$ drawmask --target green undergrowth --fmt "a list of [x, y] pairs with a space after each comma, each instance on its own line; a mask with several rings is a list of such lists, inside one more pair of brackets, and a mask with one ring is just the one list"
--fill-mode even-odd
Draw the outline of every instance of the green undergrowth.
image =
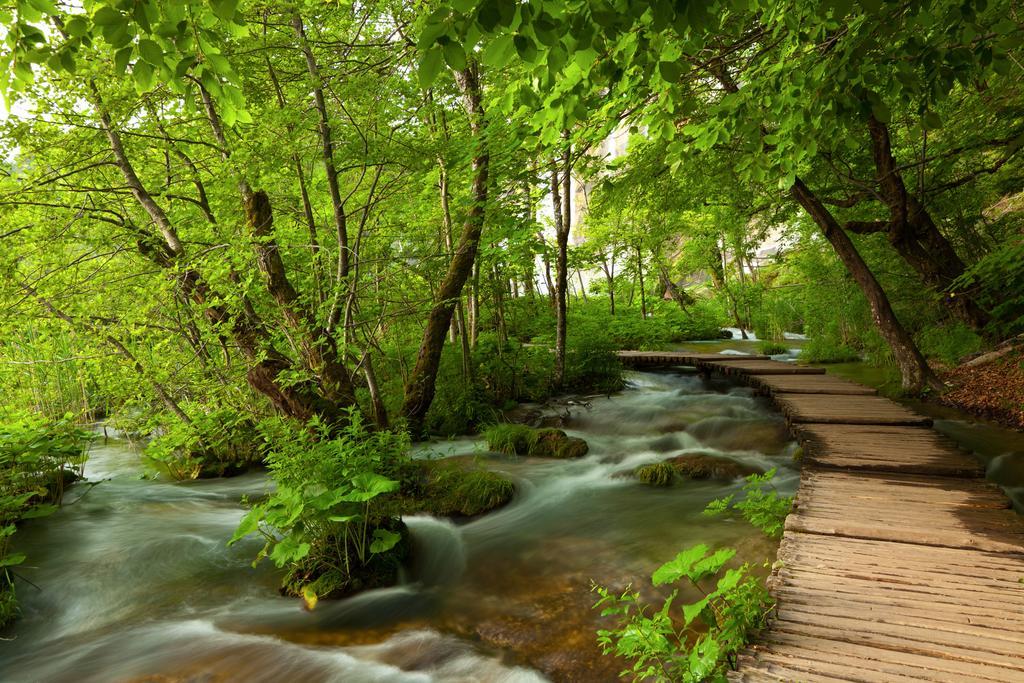
[[165, 424], [160, 435], [150, 441], [143, 454], [157, 470], [165, 472], [175, 479], [184, 480], [236, 475], [262, 465], [265, 454], [265, 447], [256, 422], [249, 414], [228, 408], [208, 410], [203, 406], [197, 406], [189, 412], [196, 416], [188, 423], [174, 417]]
[[[659, 606], [650, 604], [631, 586], [620, 592], [595, 584], [591, 588], [599, 597], [594, 607], [614, 623], [612, 627], [598, 631], [597, 640], [604, 654], [618, 657], [627, 663], [619, 675], [628, 680], [681, 683], [725, 682], [728, 671], [736, 667], [738, 654], [765, 624], [774, 604], [763, 581], [752, 565], [735, 563], [736, 549], [727, 547], [711, 550], [706, 544], [698, 544], [683, 551], [653, 572], [651, 582], [654, 587], [673, 586], [672, 591]], [[732, 496], [712, 502], [705, 511], [709, 514], [737, 513], [771, 537], [778, 538], [793, 501], [777, 494], [770, 483], [776, 471], [772, 470], [762, 475], [751, 475], [744, 486], [744, 497], [738, 501]]]
[[66, 486], [78, 478], [87, 456], [87, 448], [93, 434], [78, 427], [70, 414], [61, 419], [53, 420], [34, 412], [14, 416], [0, 425], [0, 628], [14, 619], [18, 614], [15, 580], [17, 567], [25, 562], [26, 556], [13, 550], [12, 543], [18, 524], [24, 520], [46, 516], [53, 513], [61, 504]]
[[318, 599], [342, 597], [364, 590], [393, 585], [410, 553], [408, 533], [401, 516], [424, 512], [440, 516], [473, 517], [510, 502], [515, 493], [514, 484], [504, 476], [485, 470], [476, 463], [413, 460], [408, 456], [409, 437], [404, 433], [372, 429], [358, 411], [352, 410], [345, 426], [328, 425], [315, 418], [305, 425], [280, 418], [266, 419], [257, 426], [262, 442], [267, 444], [267, 464], [274, 487], [263, 499], [246, 501], [250, 508], [233, 535], [231, 545], [251, 535], [264, 541], [253, 564], [268, 558], [283, 571], [282, 593], [301, 597], [312, 607]]

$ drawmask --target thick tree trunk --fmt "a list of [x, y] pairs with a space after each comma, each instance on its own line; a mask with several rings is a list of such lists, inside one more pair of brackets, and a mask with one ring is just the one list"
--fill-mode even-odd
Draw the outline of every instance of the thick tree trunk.
[[325, 402], [319, 411], [334, 421], [343, 417], [343, 410], [356, 404], [354, 389], [348, 371], [340, 361], [335, 340], [329, 331], [317, 325], [315, 315], [305, 307], [287, 275], [273, 232], [273, 218], [270, 203], [266, 193], [261, 190], [251, 194], [246, 204], [246, 215], [257, 257], [258, 266], [265, 278], [267, 289], [279, 306], [289, 327], [293, 330], [299, 351], [307, 368], [317, 376], [320, 389], [320, 397]]
[[876, 326], [889, 345], [901, 374], [901, 383], [904, 391], [917, 393], [926, 388], [941, 390], [942, 386], [911, 338], [895, 315], [884, 291], [848, 236], [831, 213], [798, 177], [790, 191], [794, 199], [808, 212], [858, 285], [869, 303]]
[[435, 302], [428, 316], [415, 367], [406, 386], [402, 413], [413, 436], [422, 438], [425, 418], [436, 391], [436, 378], [445, 339], [456, 305], [465, 284], [473, 272], [480, 237], [484, 224], [488, 187], [489, 159], [479, 77], [475, 63], [455, 73], [465, 107], [469, 115], [471, 129], [477, 146], [473, 158], [472, 206], [467, 215], [457, 248], [435, 298]]
[[951, 314], [976, 330], [982, 330], [989, 321], [989, 316], [967, 292], [953, 296], [949, 289], [953, 281], [963, 274], [965, 265], [950, 243], [940, 231], [927, 210], [915, 196], [908, 192], [892, 151], [888, 126], [871, 115], [868, 126], [881, 197], [890, 210], [890, 219], [887, 225], [852, 223], [851, 229], [870, 227], [864, 231], [885, 230], [890, 242], [900, 255], [920, 276], [924, 282], [938, 293], [943, 304]]

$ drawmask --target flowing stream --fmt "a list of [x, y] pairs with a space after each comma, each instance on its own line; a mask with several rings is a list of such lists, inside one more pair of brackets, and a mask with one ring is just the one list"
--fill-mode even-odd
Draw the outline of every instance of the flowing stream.
[[182, 483], [145, 478], [141, 458], [124, 441], [97, 441], [85, 470], [89, 483], [75, 484], [58, 514], [25, 524], [16, 536], [17, 549], [28, 553], [30, 567], [19, 568], [18, 592], [24, 613], [0, 643], [0, 680], [20, 682], [101, 681], [312, 681], [615, 681], [623, 663], [599, 655], [594, 633], [607, 624], [593, 609], [592, 580], [621, 591], [630, 583], [654, 600], [648, 574], [680, 550], [698, 542], [738, 547], [741, 560], [758, 564], [771, 556], [775, 546], [742, 520], [701, 515], [707, 502], [738, 491], [743, 480], [686, 482], [669, 489], [649, 488], [626, 475], [637, 465], [685, 453], [711, 454], [763, 469], [778, 467], [777, 488], [791, 494], [799, 481], [791, 443], [781, 418], [747, 388], [680, 372], [630, 373], [624, 391], [546, 410], [551, 419], [563, 419], [566, 432], [587, 439], [591, 453], [577, 461], [558, 461], [489, 455], [480, 440], [462, 439], [416, 446], [415, 457], [470, 457], [515, 479], [518, 494], [508, 507], [462, 524], [426, 516], [408, 518], [416, 555], [401, 585], [337, 601], [323, 601], [312, 611], [277, 593], [278, 575], [270, 563], [250, 567], [260, 543], [251, 539], [229, 548], [226, 544], [243, 512], [241, 497], [263, 495], [268, 484], [264, 474]]

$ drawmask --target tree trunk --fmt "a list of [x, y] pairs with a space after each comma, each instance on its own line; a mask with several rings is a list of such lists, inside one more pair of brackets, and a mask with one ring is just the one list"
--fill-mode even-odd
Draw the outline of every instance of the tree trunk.
[[472, 191], [473, 205], [466, 217], [458, 245], [436, 296], [434, 304], [428, 316], [415, 367], [406, 386], [402, 412], [412, 436], [423, 437], [424, 421], [435, 394], [437, 373], [444, 343], [456, 304], [465, 284], [472, 274], [484, 221], [488, 189], [489, 156], [484, 131], [485, 122], [478, 74], [475, 63], [465, 69], [455, 72], [456, 81], [460, 89], [464, 105], [469, 115], [471, 129], [476, 146], [472, 163], [473, 175]]
[[386, 407], [382, 398], [373, 365], [372, 357], [369, 352], [365, 352], [362, 361], [363, 370], [370, 396], [374, 420], [378, 428], [387, 430], [390, 426]]
[[647, 314], [643, 266], [641, 250], [638, 245], [636, 249], [640, 296], [642, 318], [646, 320]]
[[[951, 283], [963, 274], [965, 265], [944, 235], [938, 229], [928, 211], [915, 196], [908, 192], [892, 152], [888, 126], [871, 115], [868, 124], [881, 198], [889, 208], [890, 220], [884, 228], [892, 245], [906, 262], [920, 275], [924, 283], [936, 291], [949, 312], [975, 330], [982, 330], [989, 321], [989, 316], [967, 292], [954, 296], [949, 290]], [[859, 225], [878, 225], [853, 223], [851, 227]]]
[[321, 154], [324, 165], [332, 206], [339, 252], [337, 264], [335, 297], [329, 318], [328, 328], [332, 328], [337, 323], [340, 316], [340, 309], [338, 302], [345, 299], [349, 269], [349, 254], [346, 218], [333, 156], [333, 141], [319, 69], [305, 33], [303, 22], [299, 15], [294, 15], [292, 21], [292, 25], [299, 40], [306, 63], [313, 91], [315, 108], [318, 115], [318, 125], [321, 142]]
[[557, 163], [552, 163], [551, 180], [551, 188], [556, 237], [556, 269], [555, 292], [556, 328], [555, 349], [555, 361], [553, 377], [553, 385], [557, 390], [563, 386], [565, 372], [567, 293], [567, 246], [569, 230], [565, 223], [566, 213], [562, 205], [561, 188]]
[[943, 387], [912, 340], [895, 315], [884, 291], [846, 233], [842, 229], [837, 220], [798, 177], [791, 190], [794, 199], [808, 212], [858, 285], [868, 301], [875, 324], [889, 345], [901, 374], [901, 384], [904, 391], [918, 393], [927, 387], [941, 391]]

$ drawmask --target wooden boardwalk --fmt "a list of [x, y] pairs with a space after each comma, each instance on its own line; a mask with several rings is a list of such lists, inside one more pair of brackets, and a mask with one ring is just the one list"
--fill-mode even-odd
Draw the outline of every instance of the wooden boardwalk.
[[778, 602], [771, 626], [743, 655], [729, 680], [805, 682], [831, 681], [894, 682], [927, 681], [1024, 683], [1024, 518], [1013, 511], [1001, 489], [985, 481], [982, 466], [950, 440], [930, 429], [931, 421], [861, 385], [823, 374], [824, 370], [796, 366], [760, 357], [708, 354], [620, 352], [623, 363], [635, 367], [685, 365], [738, 378], [771, 398], [787, 419], [804, 452], [804, 469], [793, 512], [787, 519], [776, 567], [768, 582]]

